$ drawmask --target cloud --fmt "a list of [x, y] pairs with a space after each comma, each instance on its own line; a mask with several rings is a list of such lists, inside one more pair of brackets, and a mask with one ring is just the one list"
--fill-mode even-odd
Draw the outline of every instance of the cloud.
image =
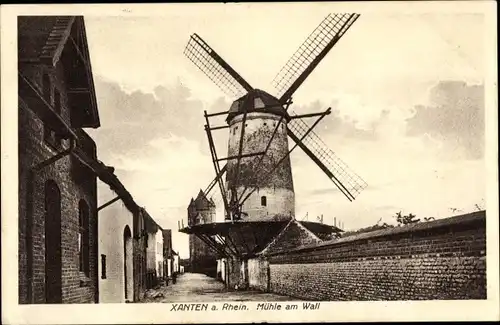
[[[153, 140], [159, 138], [166, 138], [173, 134], [182, 136], [188, 139], [199, 141], [205, 137], [203, 127], [204, 122], [203, 113], [205, 105], [202, 101], [192, 98], [190, 90], [179, 80], [171, 86], [158, 86], [154, 89], [154, 93], [147, 93], [140, 91], [135, 91], [128, 93], [116, 83], [106, 81], [100, 78], [96, 78], [96, 91], [102, 127], [97, 130], [90, 130], [90, 134], [98, 144], [98, 155], [105, 161], [112, 160], [114, 155], [142, 156], [147, 146]], [[203, 148], [207, 153], [209, 148]]]
[[453, 153], [455, 157], [463, 151], [466, 158], [473, 159], [479, 159], [483, 157], [484, 153], [484, 85], [469, 85], [464, 82], [458, 81], [442, 81], [432, 88], [430, 92], [429, 105], [415, 105], [414, 115], [407, 120], [407, 135], [414, 136], [426, 135], [431, 141], [436, 140], [442, 142], [446, 149]]
[[[344, 98], [334, 100], [329, 104], [319, 101], [315, 101], [305, 105], [297, 105], [292, 107], [294, 113], [298, 115], [303, 114], [324, 112], [329, 106], [331, 109], [331, 113], [323, 118], [313, 130], [319, 137], [330, 137], [334, 136], [339, 138], [348, 139], [362, 140], [366, 141], [375, 140], [377, 136], [376, 132], [381, 122], [387, 117], [389, 112], [383, 109], [380, 114], [375, 116], [371, 116], [366, 124], [364, 120], [362, 123], [348, 114], [342, 113], [348, 111], [349, 100]], [[308, 125], [312, 125], [319, 117], [313, 117], [311, 118], [303, 119]]]

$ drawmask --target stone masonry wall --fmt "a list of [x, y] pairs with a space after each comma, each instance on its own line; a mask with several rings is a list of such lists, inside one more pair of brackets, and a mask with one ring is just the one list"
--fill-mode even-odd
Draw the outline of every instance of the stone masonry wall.
[[[246, 221], [279, 220], [286, 219], [295, 212], [295, 201], [290, 159], [288, 152], [288, 140], [286, 128], [286, 120], [279, 125], [265, 156], [246, 157], [241, 159], [237, 174], [237, 159], [227, 160], [226, 189], [230, 188], [237, 182], [236, 190], [239, 198], [245, 190], [244, 197], [246, 197], [252, 189], [257, 188], [248, 198], [241, 209], [249, 215], [243, 217]], [[247, 114], [243, 139], [242, 154], [250, 154], [264, 152], [280, 119], [280, 116], [268, 113], [254, 112]], [[231, 124], [229, 129], [228, 156], [238, 156], [240, 143], [241, 131], [243, 127], [243, 115], [240, 115], [231, 120]], [[262, 205], [262, 197], [267, 201]], [[284, 156], [283, 161], [278, 165]]]
[[486, 263], [485, 212], [481, 211], [476, 213], [409, 226], [382, 230], [300, 248], [270, 256], [270, 284], [272, 292], [308, 300], [401, 300], [456, 299], [486, 299]]

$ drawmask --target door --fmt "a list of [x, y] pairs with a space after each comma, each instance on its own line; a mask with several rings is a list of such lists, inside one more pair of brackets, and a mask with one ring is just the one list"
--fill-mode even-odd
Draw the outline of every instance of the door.
[[62, 276], [61, 231], [61, 195], [57, 185], [53, 180], [48, 180], [45, 186], [45, 297], [46, 303], [62, 303]]
[[131, 231], [128, 225], [124, 229], [123, 239], [124, 237], [124, 261], [123, 259], [124, 267], [124, 288], [125, 300], [133, 300], [133, 246], [132, 242]]

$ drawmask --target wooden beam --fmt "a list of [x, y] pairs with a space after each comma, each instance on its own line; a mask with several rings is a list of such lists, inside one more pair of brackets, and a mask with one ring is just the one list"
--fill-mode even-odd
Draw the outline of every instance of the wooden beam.
[[259, 153], [254, 153], [246, 154], [239, 156], [231, 156], [223, 158], [218, 158], [218, 161], [229, 160], [241, 158], [245, 158], [254, 156], [263, 155], [266, 153], [264, 152], [257, 152]]
[[216, 113], [206, 114], [207, 117], [219, 116], [220, 115], [225, 115], [229, 113], [229, 111], [223, 111], [225, 112], [220, 112]]
[[290, 116], [290, 119], [295, 119], [306, 118], [319, 116], [328, 115], [332, 112], [330, 111], [325, 111], [327, 112], [312, 113], [308, 114], [304, 114], [300, 115]]
[[225, 126], [222, 126], [210, 127], [210, 130], [216, 130], [229, 128], [229, 125]]

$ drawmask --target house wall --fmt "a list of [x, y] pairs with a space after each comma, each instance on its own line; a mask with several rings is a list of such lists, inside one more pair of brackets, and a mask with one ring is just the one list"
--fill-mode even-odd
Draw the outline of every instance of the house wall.
[[[101, 260], [99, 264], [99, 286], [100, 302], [105, 303], [118, 303], [125, 302], [125, 252], [124, 231], [127, 226], [133, 234], [133, 213], [129, 211], [121, 201], [119, 201], [99, 211], [99, 257]], [[127, 259], [129, 276], [128, 285], [133, 287], [133, 278], [130, 277], [130, 273], [133, 269], [133, 256], [129, 255]], [[105, 278], [103, 278], [102, 259], [102, 255], [106, 255], [106, 271]]]
[[163, 246], [163, 236], [162, 229], [159, 229], [155, 237], [156, 237], [156, 267], [157, 275], [159, 278], [163, 278], [164, 274], [164, 267]]
[[147, 239], [145, 225], [145, 213], [143, 209], [140, 209], [138, 213], [134, 214], [133, 243], [134, 269], [133, 273], [134, 277], [134, 301], [138, 301], [144, 298], [145, 293], [146, 289], [147, 271], [146, 264], [146, 247]]
[[148, 232], [147, 243], [146, 254], [147, 252], [147, 263], [146, 263], [148, 271], [156, 271], [156, 233], [154, 232]]
[[248, 260], [248, 275], [249, 287], [252, 289], [257, 289], [263, 291], [268, 291], [269, 281], [269, 264], [267, 260], [263, 258], [254, 258]]
[[173, 258], [173, 271], [174, 273], [178, 273], [180, 269], [179, 258], [179, 256], [178, 255], [174, 255]]
[[170, 277], [172, 276], [173, 268], [173, 260], [174, 259], [171, 258], [167, 259], [167, 276]]
[[[63, 158], [31, 175], [32, 167], [37, 164], [53, 156], [58, 153], [43, 141], [43, 122], [20, 97], [18, 113], [19, 158], [18, 162], [19, 176], [19, 303], [46, 303], [45, 268], [45, 258], [46, 254], [45, 239], [56, 234], [60, 230], [61, 234], [61, 261], [62, 303], [94, 303], [98, 300], [97, 255], [97, 216], [96, 177], [68, 156]], [[54, 89], [58, 89], [61, 96], [61, 116], [69, 123], [70, 116], [65, 85], [63, 79], [63, 67], [59, 62], [55, 68], [38, 65], [20, 65], [20, 70], [41, 93], [42, 91], [42, 75], [48, 74], [51, 81], [51, 91], [53, 100]], [[89, 208], [89, 252], [90, 256], [89, 277], [79, 270], [78, 244], [79, 224], [79, 203], [82, 199]], [[61, 225], [60, 229], [45, 229], [45, 183], [50, 180], [54, 181], [61, 194]], [[96, 155], [95, 143], [79, 129], [79, 131], [84, 137], [91, 155]], [[63, 146], [68, 147], [68, 140], [63, 140]], [[80, 175], [87, 175], [83, 180]]]
[[353, 236], [330, 242], [280, 253], [269, 256], [271, 291], [305, 300], [377, 300], [486, 299], [486, 266], [485, 211], [409, 226], [383, 230]]

